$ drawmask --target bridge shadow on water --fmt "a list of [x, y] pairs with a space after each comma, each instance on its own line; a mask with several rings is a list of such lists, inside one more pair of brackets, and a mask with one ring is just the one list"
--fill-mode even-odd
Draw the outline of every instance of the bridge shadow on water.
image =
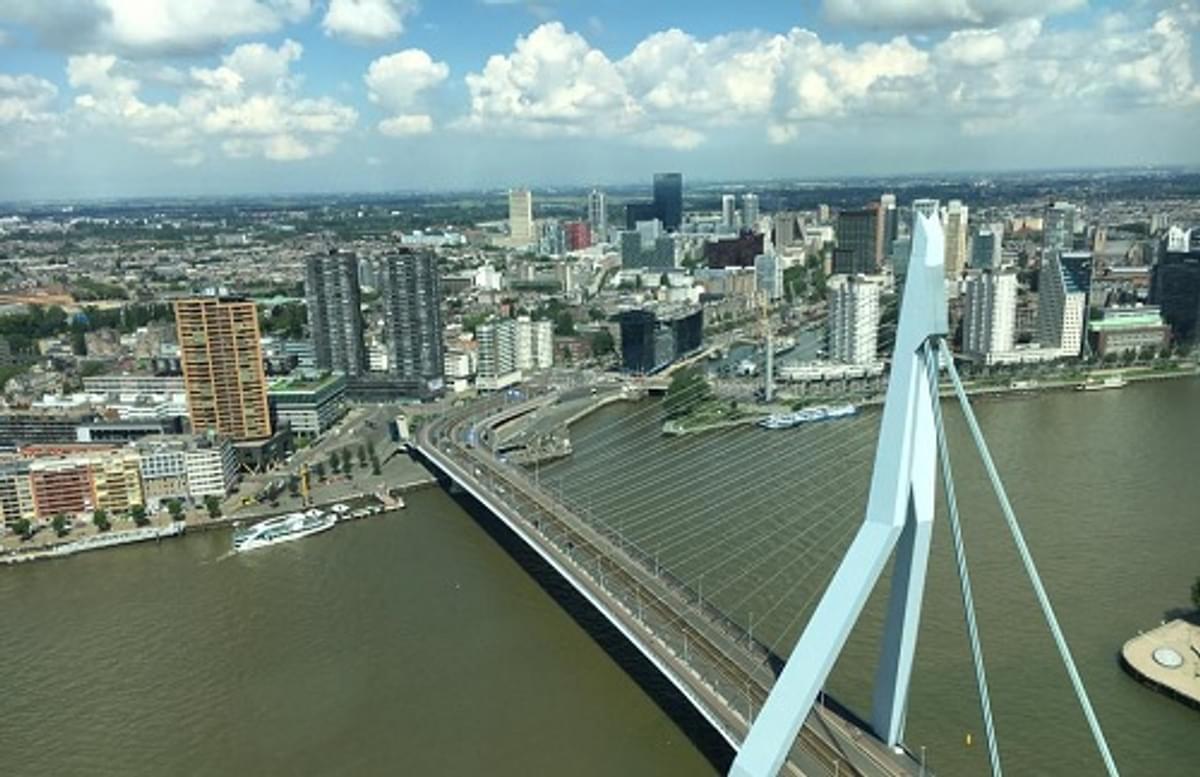
[[506, 551], [605, 652], [675, 724], [711, 765], [721, 774], [727, 773], [735, 753], [726, 741], [676, 688], [636, 647], [546, 562], [487, 508], [466, 491], [453, 487], [439, 474], [439, 482], [447, 494], [458, 503], [495, 542]]

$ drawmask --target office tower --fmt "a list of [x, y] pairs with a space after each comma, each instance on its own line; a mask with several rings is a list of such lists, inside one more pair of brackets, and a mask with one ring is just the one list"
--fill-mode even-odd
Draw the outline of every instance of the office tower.
[[754, 263], [756, 290], [768, 300], [773, 301], [780, 299], [783, 295], [783, 267], [779, 257], [773, 253], [767, 253], [756, 257]]
[[734, 231], [737, 227], [736, 200], [735, 195], [729, 194], [724, 194], [721, 200], [721, 225], [724, 231]]
[[930, 217], [934, 217], [939, 215], [940, 202], [936, 199], [917, 199], [912, 202], [912, 212], [916, 214], [918, 213]]
[[517, 366], [517, 323], [510, 319], [490, 321], [479, 326], [476, 331], [479, 357], [477, 375], [477, 387], [482, 390], [498, 390], [521, 381], [521, 374]]
[[533, 321], [527, 315], [517, 318], [515, 333], [515, 368], [524, 371], [546, 369], [553, 366], [553, 323], [548, 320]]
[[652, 250], [648, 252], [650, 259], [647, 263], [647, 267], [652, 269], [671, 270], [676, 269], [676, 243], [671, 235], [661, 235], [654, 240]]
[[653, 180], [653, 202], [656, 216], [668, 231], [678, 230], [682, 223], [683, 182], [681, 173], [655, 173]]
[[318, 368], [340, 372], [350, 377], [360, 376], [367, 368], [366, 348], [364, 343], [358, 260], [353, 253], [332, 250], [326, 253], [309, 256], [306, 261], [306, 301], [308, 322]]
[[510, 238], [514, 244], [523, 246], [531, 244], [535, 241], [531, 192], [526, 189], [510, 189], [509, 194], [509, 220]]
[[1188, 230], [1171, 227], [1170, 231], [1161, 238], [1156, 262], [1152, 271], [1150, 301], [1160, 306], [1163, 317], [1170, 326], [1176, 340], [1183, 342], [1195, 342], [1200, 334], [1200, 233], [1200, 227]]
[[975, 269], [998, 269], [1002, 262], [1002, 248], [1003, 224], [993, 224], [989, 226], [980, 227], [976, 230], [971, 241], [971, 253], [970, 268]]
[[831, 210], [829, 205], [822, 203], [817, 206], [817, 218], [819, 222], [823, 224], [829, 222], [831, 218]]
[[668, 365], [673, 361], [702, 347], [703, 333], [703, 313], [700, 309], [684, 308], [657, 312], [651, 310], [639, 309], [623, 311], [616, 316], [620, 329], [622, 369], [627, 372], [638, 374], [650, 374]]
[[759, 216], [759, 199], [757, 194], [751, 193], [747, 193], [742, 195], [742, 228], [752, 230], [756, 227]]
[[608, 227], [606, 194], [602, 191], [594, 188], [588, 196], [588, 222], [591, 228], [592, 239], [598, 242], [607, 242], [607, 231]]
[[961, 276], [966, 267], [967, 253], [968, 207], [959, 200], [950, 200], [947, 205], [945, 217], [945, 272], [947, 279], [958, 280]]
[[386, 256], [381, 263], [381, 289], [384, 305], [385, 331], [389, 347], [387, 360], [390, 373], [409, 389], [422, 395], [442, 390], [444, 359], [440, 305], [441, 290], [435, 254], [401, 248]]
[[880, 266], [891, 256], [892, 246], [898, 235], [899, 222], [895, 194], [886, 193], [881, 196], [879, 203], [877, 217], [876, 250], [876, 264]]
[[1044, 257], [1039, 277], [1039, 341], [1043, 347], [1057, 349], [1065, 356], [1077, 356], [1081, 353], [1087, 321], [1088, 300], [1092, 273], [1092, 255], [1088, 252], [1053, 252]]
[[621, 231], [620, 236], [621, 262], [622, 269], [630, 269], [642, 266], [642, 237], [637, 231]]
[[878, 267], [875, 261], [877, 244], [876, 231], [878, 224], [877, 208], [842, 211], [838, 213], [835, 232], [836, 240], [833, 263], [833, 273], [850, 275], [875, 273]]
[[538, 254], [552, 256], [560, 256], [566, 253], [567, 247], [567, 240], [565, 231], [559, 221], [551, 219], [537, 222], [538, 248]]
[[967, 276], [963, 324], [963, 352], [982, 357], [990, 364], [993, 355], [1012, 351], [1014, 347], [1017, 293], [1017, 279], [1014, 271], [986, 269], [972, 272]]
[[773, 241], [776, 251], [782, 251], [804, 241], [803, 229], [800, 223], [797, 212], [783, 211], [775, 214], [773, 220]]
[[567, 250], [572, 251], [576, 251], [586, 249], [592, 245], [593, 235], [589, 222], [583, 221], [573, 221], [562, 224], [565, 235], [566, 245]]
[[838, 276], [830, 279], [828, 293], [829, 310], [828, 317], [829, 357], [848, 364], [871, 364], [876, 362], [877, 338], [880, 311], [879, 306], [880, 288], [878, 284], [861, 276]]
[[1076, 214], [1075, 206], [1063, 201], [1057, 201], [1046, 205], [1043, 216], [1043, 255], [1055, 251], [1069, 251], [1073, 249]]
[[272, 436], [256, 306], [251, 300], [210, 297], [175, 301], [174, 308], [178, 343], [192, 429], [199, 434], [211, 432], [239, 441], [262, 439]]

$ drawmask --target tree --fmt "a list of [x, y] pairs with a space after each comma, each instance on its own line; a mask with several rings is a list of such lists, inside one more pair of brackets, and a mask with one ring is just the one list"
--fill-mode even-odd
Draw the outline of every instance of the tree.
[[368, 451], [366, 445], [361, 445], [358, 449], [358, 462], [361, 467], [366, 467], [369, 461]]
[[92, 521], [99, 532], [103, 532], [107, 531], [112, 527], [106, 511], [102, 509], [99, 509], [94, 512]]
[[664, 409], [668, 418], [675, 418], [686, 414], [690, 408], [708, 399], [711, 395], [711, 389], [702, 371], [695, 367], [687, 367], [676, 372], [669, 385], [664, 401]]
[[12, 529], [22, 540], [27, 540], [31, 538], [33, 534], [33, 524], [28, 518], [20, 518], [13, 524]]
[[53, 516], [51, 523], [53, 530], [58, 537], [65, 537], [70, 531], [70, 525], [67, 516], [61, 514]]
[[183, 520], [184, 515], [183, 506], [180, 500], [176, 499], [171, 499], [166, 501], [166, 504], [168, 511], [173, 521], [178, 521]]
[[319, 482], [324, 482], [326, 478], [325, 463], [317, 462], [312, 466], [312, 471]]
[[216, 519], [221, 517], [222, 513], [220, 501], [215, 495], [209, 494], [204, 497], [204, 503], [210, 519]]
[[131, 518], [137, 527], [142, 527], [147, 526], [150, 522], [145, 509], [144, 505], [136, 504], [130, 508], [129, 513]]
[[554, 325], [553, 330], [555, 335], [560, 336], [573, 336], [575, 333], [575, 322], [570, 312], [564, 310], [557, 313], [554, 318]]
[[1198, 576], [1191, 589], [1191, 596], [1193, 604], [1196, 608], [1200, 609], [1200, 576]]
[[613, 352], [615, 345], [614, 339], [611, 333], [606, 329], [600, 329], [592, 334], [590, 343], [593, 356], [600, 357]]
[[381, 467], [378, 457], [372, 454], [371, 461], [371, 466], [373, 475], [377, 476], [381, 474]]
[[329, 462], [329, 467], [333, 474], [338, 474], [341, 470], [341, 461], [336, 451], [330, 455]]

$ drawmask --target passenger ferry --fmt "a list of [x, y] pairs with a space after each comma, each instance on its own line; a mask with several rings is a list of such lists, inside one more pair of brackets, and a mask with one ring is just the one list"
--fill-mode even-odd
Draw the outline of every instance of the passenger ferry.
[[263, 521], [246, 528], [235, 531], [233, 538], [233, 550], [242, 552], [300, 539], [333, 528], [337, 521], [336, 516], [314, 508], [304, 512], [296, 512]]
[[828, 406], [821, 405], [803, 409], [789, 413], [774, 414], [759, 421], [758, 425], [763, 428], [773, 430], [790, 428], [807, 423], [845, 418], [857, 414], [858, 409], [855, 405], [847, 404]]
[[1102, 382], [1084, 382], [1076, 385], [1076, 390], [1087, 391], [1094, 391], [1112, 389], [1119, 389], [1127, 386], [1127, 382], [1122, 376], [1106, 377]]

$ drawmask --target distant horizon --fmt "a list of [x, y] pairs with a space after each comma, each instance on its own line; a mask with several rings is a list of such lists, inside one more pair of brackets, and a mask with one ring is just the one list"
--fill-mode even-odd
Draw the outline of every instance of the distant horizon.
[[[160, 202], [223, 201], [261, 201], [275, 198], [282, 199], [352, 198], [359, 195], [371, 198], [470, 195], [480, 194], [501, 197], [511, 188], [527, 188], [535, 195], [580, 193], [585, 194], [592, 189], [620, 192], [642, 188], [649, 197], [652, 174], [679, 170], [655, 169], [646, 173], [645, 179], [603, 183], [514, 183], [510, 186], [499, 185], [437, 188], [280, 191], [198, 194], [150, 193], [112, 196], [52, 197], [0, 200], [0, 208], [135, 203], [146, 201]], [[795, 176], [731, 178], [690, 177], [682, 172], [686, 196], [690, 182], [705, 189], [721, 187], [742, 188], [756, 184], [805, 186], [826, 184], [886, 182], [890, 183], [917, 182], [940, 178], [955, 182], [986, 179], [1001, 180], [1022, 177], [1062, 177], [1110, 174], [1134, 177], [1138, 174], [1169, 173], [1184, 175], [1200, 174], [1200, 163], [1181, 163], [1091, 167], [1073, 166], [1060, 167], [929, 171], [905, 173], [828, 175], [799, 178]]]

